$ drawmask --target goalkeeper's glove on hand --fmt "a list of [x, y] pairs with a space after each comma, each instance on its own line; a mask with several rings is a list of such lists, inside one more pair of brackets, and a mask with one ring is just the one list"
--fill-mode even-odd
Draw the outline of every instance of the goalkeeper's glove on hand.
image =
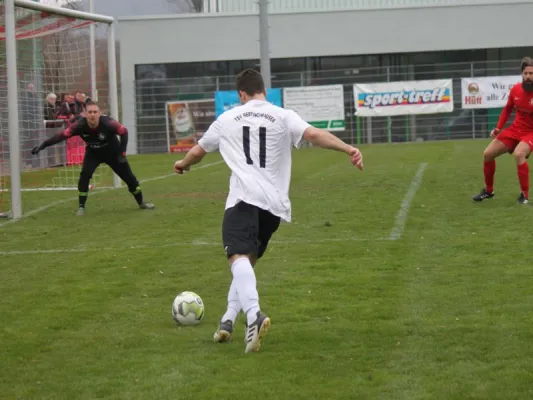
[[31, 151], [32, 154], [35, 155], [37, 154], [43, 149], [42, 144], [38, 146], [35, 146]]

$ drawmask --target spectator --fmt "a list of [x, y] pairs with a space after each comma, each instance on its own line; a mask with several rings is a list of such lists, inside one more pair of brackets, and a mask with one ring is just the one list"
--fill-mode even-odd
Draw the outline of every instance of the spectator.
[[77, 91], [75, 95], [75, 101], [77, 109], [77, 115], [80, 115], [84, 113], [86, 109], [86, 95], [80, 91]]
[[[55, 93], [49, 93], [46, 98], [46, 103], [44, 107], [44, 119], [47, 121], [52, 121], [56, 119], [56, 115], [58, 111], [59, 108], [57, 102], [57, 97]], [[53, 122], [47, 122], [45, 127], [51, 127], [55, 126]]]
[[[22, 91], [20, 98], [20, 108], [19, 113], [20, 117], [20, 133], [23, 146], [23, 151], [30, 147], [34, 146], [36, 141], [40, 141], [39, 134], [43, 127], [43, 118], [42, 111], [43, 109], [37, 96], [35, 85], [32, 83], [28, 83], [24, 91]], [[28, 164], [24, 164], [25, 167], [35, 167], [39, 164], [39, 160], [34, 159], [28, 160]]]
[[[83, 114], [85, 113], [85, 104], [82, 94], [79, 90], [75, 96], [68, 93], [65, 97], [65, 101], [62, 105], [59, 112], [58, 117], [65, 120], [67, 127], [76, 122], [76, 120], [81, 119]], [[69, 138], [66, 142], [67, 165], [78, 165], [82, 164], [85, 150], [85, 143], [80, 136], [74, 136]]]
[[40, 118], [34, 118], [39, 115], [38, 108], [39, 99], [37, 98], [35, 86], [32, 82], [27, 85], [27, 90], [23, 93], [20, 100], [21, 100], [23, 120], [34, 122]]
[[77, 104], [73, 95], [67, 94], [63, 103], [60, 107], [58, 113], [58, 117], [66, 120], [71, 122], [74, 120], [75, 116], [79, 115], [81, 111], [79, 111]]

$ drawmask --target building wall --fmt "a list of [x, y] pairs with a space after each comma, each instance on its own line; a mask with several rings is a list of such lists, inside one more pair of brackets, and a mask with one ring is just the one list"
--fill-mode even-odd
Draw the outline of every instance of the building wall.
[[[273, 14], [269, 16], [271, 58], [288, 58], [318, 56], [333, 56], [357, 54], [378, 54], [477, 49], [490, 49], [530, 46], [530, 17], [533, 13], [533, 2], [524, 0], [502, 0], [500, 4], [471, 5], [354, 10], [327, 12]], [[259, 58], [259, 28], [257, 15], [235, 14], [198, 14], [183, 16], [148, 17], [143, 19], [122, 19], [119, 23], [119, 35], [121, 50], [122, 119], [133, 134], [129, 153], [136, 153], [134, 113], [134, 94], [135, 66], [140, 64], [173, 63], [226, 60], [246, 60]]]
[[[353, 9], [368, 9], [373, 8], [377, 9], [409, 7], [427, 7], [447, 5], [484, 4], [488, 4], [501, 3], [501, 0], [268, 0], [270, 11], [283, 13], [292, 12], [301, 12], [302, 10], [325, 11]], [[204, 12], [211, 12], [220, 13], [229, 12], [258, 13], [258, 1], [242, 0], [203, 0], [202, 4]]]

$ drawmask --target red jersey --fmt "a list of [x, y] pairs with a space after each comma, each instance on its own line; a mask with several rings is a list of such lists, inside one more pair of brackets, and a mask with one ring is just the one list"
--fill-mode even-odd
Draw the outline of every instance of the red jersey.
[[533, 133], [533, 92], [527, 92], [522, 88], [522, 84], [518, 82], [510, 91], [508, 101], [501, 114], [496, 128], [501, 130], [512, 113], [514, 108], [516, 108], [516, 112], [515, 119], [512, 125], [517, 131], [527, 131]]

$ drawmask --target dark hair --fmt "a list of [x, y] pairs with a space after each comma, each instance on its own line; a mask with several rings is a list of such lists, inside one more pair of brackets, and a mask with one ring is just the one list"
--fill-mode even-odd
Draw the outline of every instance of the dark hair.
[[99, 106], [96, 102], [91, 100], [92, 99], [87, 99], [85, 103], [86, 108], [87, 107], [93, 105], [99, 107]]
[[253, 69], [245, 69], [237, 75], [236, 82], [236, 86], [238, 91], [245, 92], [247, 95], [252, 96], [258, 94], [264, 93], [265, 87], [263, 79], [260, 73]]
[[527, 67], [533, 67], [533, 59], [529, 57], [524, 57], [521, 64], [521, 69], [522, 73]]

